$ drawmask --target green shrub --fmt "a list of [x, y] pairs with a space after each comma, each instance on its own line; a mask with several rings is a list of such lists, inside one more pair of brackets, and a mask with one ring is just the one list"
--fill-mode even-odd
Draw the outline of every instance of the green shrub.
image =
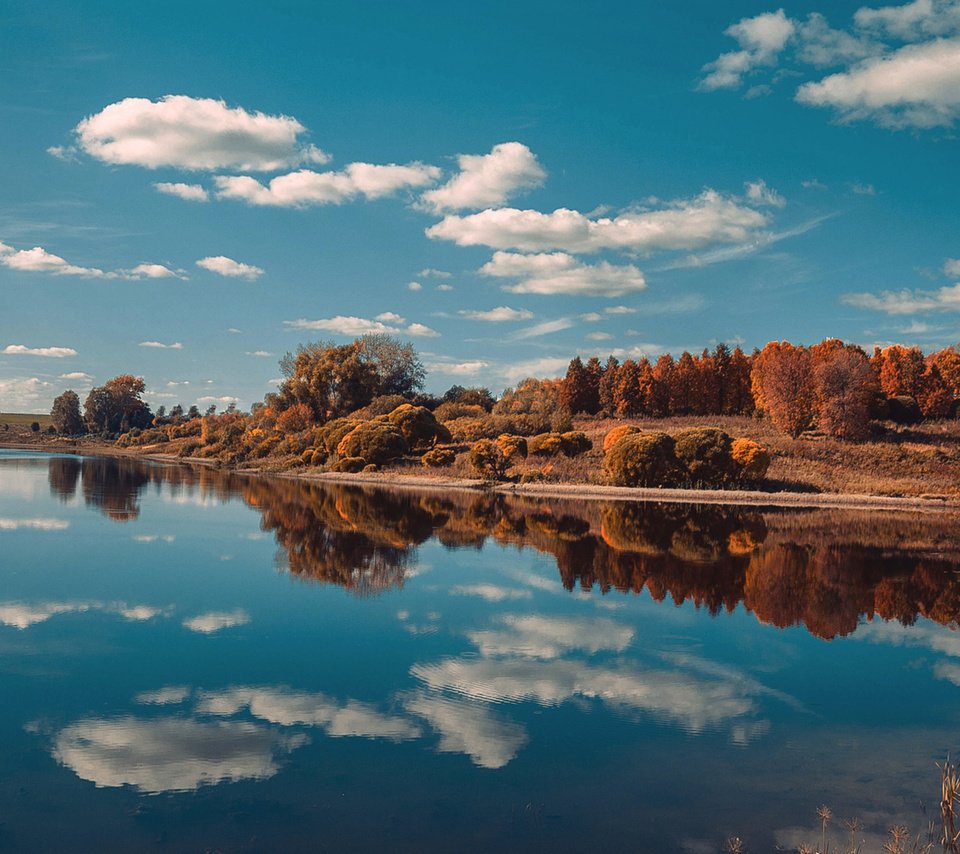
[[362, 471], [367, 464], [366, 460], [360, 457], [345, 457], [338, 460], [331, 466], [330, 470], [334, 472], [345, 473], [357, 473]]
[[424, 454], [421, 461], [424, 466], [436, 468], [452, 465], [455, 460], [456, 455], [453, 450], [445, 448], [435, 448]]
[[496, 441], [506, 459], [511, 461], [517, 458], [526, 459], [528, 455], [528, 445], [527, 441], [524, 437], [507, 434], [501, 434]]
[[623, 438], [611, 448], [604, 460], [602, 472], [616, 484], [633, 487], [675, 486], [678, 482], [682, 472], [674, 450], [674, 440], [669, 435], [659, 432], [643, 432]]
[[343, 437], [336, 448], [337, 455], [342, 458], [353, 457], [361, 457], [369, 463], [380, 465], [403, 456], [409, 449], [407, 442], [399, 428], [391, 424], [378, 421], [369, 421], [361, 423]]
[[732, 439], [727, 433], [717, 428], [704, 427], [684, 430], [674, 436], [674, 449], [677, 458], [686, 471], [690, 483], [710, 486], [720, 486], [732, 480], [736, 473], [736, 467], [732, 455]]
[[472, 466], [483, 479], [496, 481], [504, 479], [509, 463], [498, 444], [493, 440], [484, 438], [477, 441], [471, 449], [469, 458]]
[[334, 455], [340, 442], [346, 434], [350, 432], [362, 422], [356, 419], [344, 418], [338, 418], [330, 421], [321, 427], [314, 431], [313, 446], [317, 448], [321, 448], [330, 456]]
[[568, 431], [562, 433], [560, 437], [561, 443], [561, 449], [564, 454], [569, 457], [577, 456], [591, 450], [593, 446], [592, 441], [581, 431]]

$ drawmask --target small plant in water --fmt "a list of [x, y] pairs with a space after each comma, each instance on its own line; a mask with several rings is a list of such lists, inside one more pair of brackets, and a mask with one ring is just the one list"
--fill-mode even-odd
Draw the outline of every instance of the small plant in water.
[[960, 851], [960, 832], [956, 828], [956, 821], [955, 806], [960, 795], [960, 772], [956, 763], [951, 762], [948, 754], [943, 765], [938, 767], [941, 771], [942, 791], [940, 804], [942, 824], [942, 843], [944, 851], [956, 854]]

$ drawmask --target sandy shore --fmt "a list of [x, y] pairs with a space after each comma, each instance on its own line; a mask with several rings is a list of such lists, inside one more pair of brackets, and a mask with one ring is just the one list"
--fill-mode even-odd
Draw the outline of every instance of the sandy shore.
[[[894, 511], [960, 512], [960, 499], [946, 496], [888, 496], [802, 492], [773, 492], [738, 490], [703, 490], [663, 488], [635, 488], [579, 483], [534, 483], [524, 484], [502, 483], [492, 484], [479, 480], [390, 473], [349, 474], [306, 470], [275, 472], [252, 468], [230, 469], [237, 475], [280, 477], [316, 482], [322, 482], [419, 491], [485, 491], [499, 494], [561, 499], [637, 501], [645, 502], [802, 508], [837, 508]], [[177, 465], [217, 466], [214, 461], [179, 457], [169, 454], [140, 452], [136, 450], [79, 443], [69, 446], [52, 447], [44, 444], [29, 445], [0, 442], [0, 448], [18, 449], [52, 453], [70, 453], [143, 459]]]

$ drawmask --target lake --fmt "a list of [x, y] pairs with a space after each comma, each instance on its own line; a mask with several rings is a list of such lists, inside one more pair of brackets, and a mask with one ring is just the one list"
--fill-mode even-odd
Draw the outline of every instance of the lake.
[[939, 813], [938, 762], [960, 747], [960, 540], [955, 519], [936, 514], [766, 510], [616, 502], [548, 501], [466, 492], [385, 491], [124, 460], [0, 452], [0, 850], [441, 851], [475, 850], [717, 852], [736, 834], [756, 853], [820, 842], [819, 805], [831, 806], [838, 839], [851, 839], [841, 819], [859, 816], [867, 851], [879, 851], [887, 827], [898, 822], [917, 832]]

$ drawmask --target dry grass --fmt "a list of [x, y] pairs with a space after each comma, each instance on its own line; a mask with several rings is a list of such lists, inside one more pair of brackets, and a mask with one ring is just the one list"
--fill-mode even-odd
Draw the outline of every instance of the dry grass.
[[[769, 421], [739, 416], [703, 416], [631, 421], [642, 429], [661, 430], [672, 434], [693, 426], [717, 426], [733, 436], [755, 439], [770, 451], [772, 458], [765, 488], [773, 491], [828, 492], [895, 496], [960, 495], [960, 421], [939, 421], [904, 428], [885, 423], [872, 440], [861, 442], [842, 441], [819, 434], [807, 434], [795, 440], [778, 432]], [[612, 419], [578, 419], [574, 428], [584, 430], [599, 448], [607, 431], [624, 422]]]
[[3, 431], [3, 424], [8, 424], [11, 430], [17, 427], [25, 427], [29, 429], [30, 424], [35, 421], [40, 424], [41, 430], [45, 430], [51, 423], [51, 419], [50, 414], [10, 413], [0, 412], [0, 431]]

